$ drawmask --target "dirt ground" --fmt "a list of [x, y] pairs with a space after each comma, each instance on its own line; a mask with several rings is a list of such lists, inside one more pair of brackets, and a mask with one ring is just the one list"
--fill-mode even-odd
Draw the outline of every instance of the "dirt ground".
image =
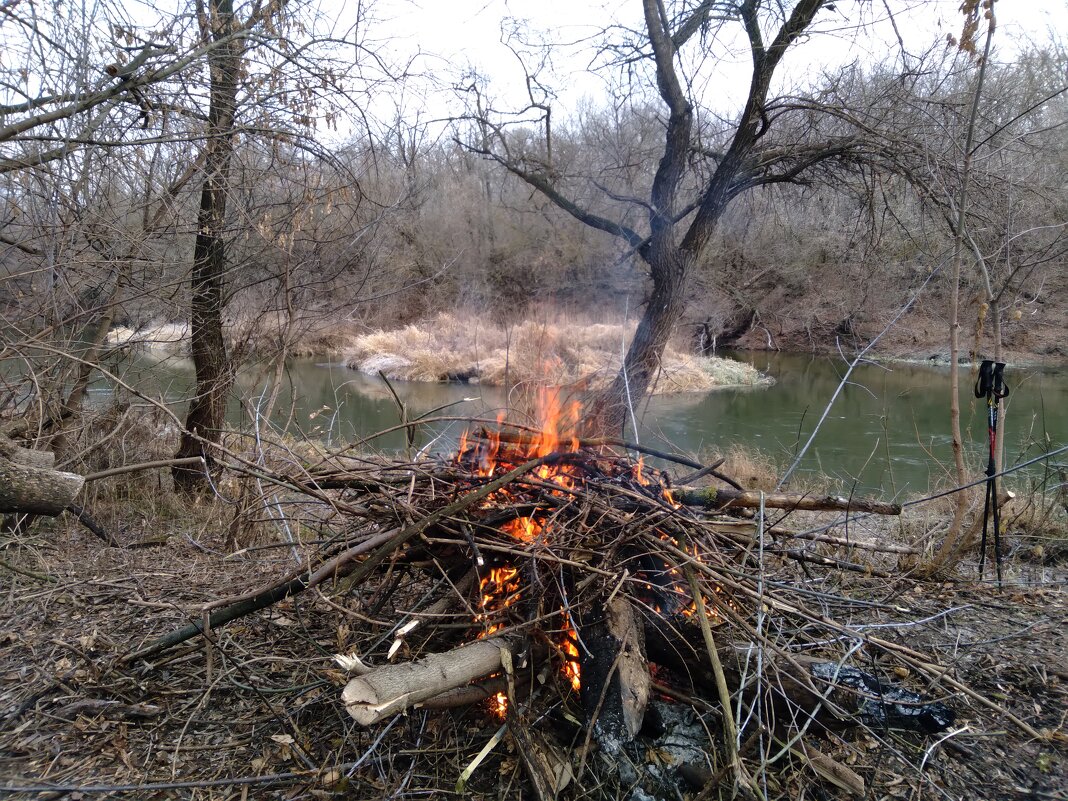
[[[146, 798], [234, 799], [257, 798], [533, 798], [508, 737], [475, 772], [462, 796], [455, 793], [455, 780], [500, 726], [479, 706], [453, 712], [414, 712], [366, 730], [354, 726], [338, 698], [345, 679], [331, 657], [356, 645], [366, 650], [390, 635], [389, 622], [347, 603], [309, 593], [215, 631], [212, 643], [199, 638], [148, 663], [122, 661], [122, 655], [196, 618], [195, 608], [207, 601], [252, 589], [295, 566], [291, 551], [271, 545], [230, 557], [221, 536], [201, 528], [146, 547], [111, 548], [63, 521], [41, 521], [28, 534], [8, 535], [0, 551], [0, 796], [12, 798]], [[926, 654], [988, 703], [896, 668], [899, 681], [958, 710], [952, 730], [937, 736], [866, 730], [818, 746], [866, 779], [868, 799], [1068, 799], [1068, 616], [1063, 569], [1014, 563], [1003, 591], [987, 583], [846, 578], [833, 585], [823, 578], [811, 591], [852, 597], [857, 603], [826, 601], [825, 613]], [[849, 797], [798, 765], [769, 770], [768, 797], [813, 799]], [[165, 524], [144, 517], [137, 522], [111, 520], [125, 543], [159, 539]], [[574, 783], [564, 798], [618, 798], [588, 779]], [[860, 666], [891, 673], [866, 649], [859, 652]], [[1028, 736], [1005, 711], [1039, 731], [1041, 740]]]

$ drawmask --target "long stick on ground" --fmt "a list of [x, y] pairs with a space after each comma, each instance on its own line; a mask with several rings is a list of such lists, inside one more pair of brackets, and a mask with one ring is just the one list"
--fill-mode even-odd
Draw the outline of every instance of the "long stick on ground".
[[[285, 598], [299, 593], [332, 576], [342, 576], [345, 565], [350, 565], [352, 559], [373, 547], [379, 546], [369, 557], [353, 569], [339, 586], [340, 591], [346, 591], [359, 583], [391, 554], [430, 526], [465, 509], [530, 471], [557, 458], [559, 454], [553, 453], [529, 461], [396, 533], [391, 531], [365, 541], [331, 560], [309, 575], [301, 575], [290, 580], [274, 584], [214, 612], [209, 617], [208, 628], [213, 629], [233, 620], [267, 607]], [[198, 621], [163, 637], [147, 646], [124, 656], [121, 661], [127, 662], [139, 658], [147, 658], [199, 635], [203, 630], [203, 621]]]
[[[763, 505], [768, 508], [792, 509], [814, 511], [850, 511], [889, 515], [901, 515], [902, 505], [875, 500], [834, 496], [819, 497], [800, 494], [773, 493], [763, 495]], [[761, 504], [761, 492], [728, 489], [683, 487], [670, 490], [672, 498], [685, 505], [712, 508], [728, 507], [759, 508]]]
[[704, 642], [711, 664], [721, 707], [721, 716], [724, 732], [724, 743], [728, 751], [728, 759], [735, 777], [735, 789], [745, 792], [751, 781], [742, 763], [738, 749], [737, 734], [730, 696], [725, 674], [708, 620], [707, 613], [703, 598], [692, 563], [688, 562], [682, 566], [697, 608], [697, 617]]

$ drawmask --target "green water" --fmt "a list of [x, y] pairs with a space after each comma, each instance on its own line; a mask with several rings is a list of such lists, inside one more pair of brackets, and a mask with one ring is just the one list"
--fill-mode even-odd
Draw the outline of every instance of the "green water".
[[[887, 494], [917, 493], [947, 482], [951, 465], [948, 410], [948, 369], [926, 365], [859, 366], [835, 403], [799, 470], [817, 471], [837, 480], [843, 488]], [[735, 356], [774, 376], [775, 386], [761, 389], [726, 389], [710, 393], [656, 396], [640, 406], [640, 442], [657, 448], [702, 455], [740, 443], [763, 450], [784, 466], [809, 435], [847, 367], [840, 359], [791, 354], [742, 353]], [[382, 381], [339, 366], [308, 360], [292, 361], [271, 425], [338, 444], [361, 440], [399, 423], [397, 405]], [[1005, 374], [1012, 390], [1004, 405], [1005, 465], [1025, 460], [1068, 443], [1068, 376], [1061, 370], [1013, 367]], [[494, 417], [505, 404], [502, 390], [490, 387], [393, 382], [412, 419], [442, 405], [454, 404], [434, 415]], [[126, 377], [143, 391], [179, 405], [192, 386], [192, 367], [186, 360], [141, 364]], [[962, 422], [970, 466], [980, 473], [985, 466], [986, 406], [972, 397], [969, 373], [962, 374]], [[232, 408], [230, 424], [247, 427], [251, 419], [249, 410], [261, 407], [266, 377], [249, 370], [239, 378], [238, 389], [245, 402]], [[414, 447], [442, 451], [452, 448], [462, 428], [461, 423], [441, 423], [419, 429]], [[381, 451], [400, 451], [405, 445], [402, 432], [371, 439], [367, 444]], [[101, 382], [93, 390], [107, 396], [111, 388]], [[1027, 474], [1032, 481], [1038, 474], [1034, 468]]]

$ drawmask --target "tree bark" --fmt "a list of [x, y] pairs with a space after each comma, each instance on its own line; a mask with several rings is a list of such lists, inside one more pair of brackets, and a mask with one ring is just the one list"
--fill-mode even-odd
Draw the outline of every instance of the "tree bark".
[[225, 240], [226, 213], [230, 168], [234, 146], [234, 124], [241, 52], [238, 40], [232, 37], [235, 25], [232, 0], [210, 0], [209, 16], [200, 20], [204, 39], [224, 40], [208, 56], [211, 87], [205, 163], [205, 180], [202, 188], [191, 282], [191, 348], [196, 376], [196, 392], [191, 402], [176, 458], [204, 457], [203, 469], [185, 464], [171, 468], [176, 489], [188, 492], [206, 492], [210, 485], [209, 478], [214, 459], [210, 445], [219, 442], [224, 422], [227, 397], [233, 380], [233, 368], [227, 354], [222, 325], [226, 263]]
[[55, 462], [54, 452], [46, 451], [38, 451], [25, 448], [19, 445], [5, 435], [0, 432], [0, 460], [6, 459], [19, 465], [40, 468], [51, 468]]
[[368, 726], [443, 693], [502, 670], [501, 649], [517, 655], [523, 642], [520, 638], [494, 637], [465, 645], [448, 652], [429, 655], [411, 663], [386, 666], [351, 680], [343, 690], [342, 699], [349, 714], [362, 726]]
[[[984, 55], [979, 67], [968, 119], [961, 166], [959, 195], [956, 201], [956, 220], [954, 228], [953, 265], [951, 281], [950, 308], [950, 425], [955, 476], [958, 486], [964, 486], [968, 479], [965, 463], [960, 423], [959, 313], [961, 273], [967, 221], [968, 188], [974, 152], [972, 146], [985, 74], [994, 28], [994, 19], [990, 17], [988, 24]], [[950, 527], [942, 544], [926, 568], [929, 573], [937, 573], [953, 566], [960, 560], [961, 552], [960, 541], [969, 499], [968, 493], [958, 492], [955, 497], [954, 512]]]
[[54, 470], [49, 468], [18, 463], [6, 458], [0, 458], [0, 513], [10, 513], [58, 516], [70, 505], [83, 486], [84, 478], [76, 474]]
[[[679, 240], [681, 184], [692, 153], [693, 110], [675, 65], [677, 51], [698, 27], [682, 22], [673, 34], [659, 0], [643, 0], [646, 29], [655, 62], [658, 92], [669, 110], [663, 151], [650, 192], [649, 236], [636, 250], [649, 267], [653, 288], [621, 369], [613, 383], [591, 402], [586, 431], [614, 432], [626, 425], [628, 414], [652, 387], [666, 346], [684, 312], [688, 274], [699, 259], [729, 203], [752, 183], [752, 155], [769, 122], [764, 109], [773, 75], [788, 47], [805, 31], [822, 5], [824, 0], [801, 0], [795, 5], [770, 43], [765, 44], [756, 2], [743, 3], [739, 9], [750, 43], [753, 64], [749, 93], [729, 147], [701, 191], [693, 219]], [[707, 15], [707, 6], [694, 13]]]

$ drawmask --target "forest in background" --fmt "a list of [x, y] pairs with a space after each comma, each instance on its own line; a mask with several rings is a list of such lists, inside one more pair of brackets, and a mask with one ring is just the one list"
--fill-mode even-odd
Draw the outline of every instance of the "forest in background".
[[[222, 302], [236, 361], [247, 351], [328, 349], [333, 338], [424, 320], [441, 311], [498, 322], [554, 313], [594, 321], [634, 315], [648, 294], [646, 272], [631, 247], [580, 222], [502, 167], [503, 158], [545, 173], [600, 215], [633, 219], [643, 209], [633, 201], [654, 178], [665, 121], [657, 99], [636, 88], [551, 117], [549, 95], [514, 113], [495, 112], [477, 77], [440, 88], [455, 96], [453, 119], [429, 122], [408, 111], [391, 120], [364, 114], [374, 97], [400, 94], [408, 77], [370, 53], [354, 61], [335, 41], [318, 39], [298, 8], [282, 4], [252, 10], [237, 85], [228, 209], [221, 235], [227, 250]], [[24, 6], [9, 4], [4, 21], [6, 90], [0, 134], [0, 283], [5, 361], [33, 342], [83, 358], [100, 322], [133, 327], [189, 320], [191, 274], [204, 167], [206, 62], [185, 14], [151, 30], [97, 17], [84, 36], [69, 18], [23, 17]], [[784, 93], [765, 110], [775, 121], [762, 146], [771, 160], [814, 139], [850, 145], [796, 176], [757, 187], [733, 201], [694, 269], [679, 338], [763, 348], [818, 350], [862, 347], [951, 254], [962, 137], [976, 74], [976, 56], [941, 42], [919, 57], [848, 66]], [[982, 328], [986, 295], [977, 261], [984, 262], [998, 295], [1006, 348], [1027, 357], [1064, 357], [1065, 291], [1066, 60], [1062, 42], [1014, 43], [1018, 55], [1006, 64], [993, 52], [978, 112], [968, 213], [970, 250], [962, 277], [965, 341]], [[942, 271], [885, 343], [893, 355], [945, 353], [948, 272]], [[722, 148], [733, 126], [708, 109], [697, 118], [695, 148]]]

